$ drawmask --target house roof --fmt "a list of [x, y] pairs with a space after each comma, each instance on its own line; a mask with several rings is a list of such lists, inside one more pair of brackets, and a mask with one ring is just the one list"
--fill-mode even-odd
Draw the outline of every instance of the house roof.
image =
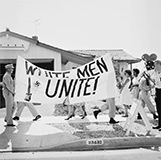
[[91, 57], [93, 56], [85, 56], [85, 57], [81, 55], [77, 54], [73, 52], [58, 48], [44, 43], [40, 42], [36, 36], [34, 36], [31, 38], [28, 37], [23, 35], [17, 34], [19, 33], [12, 32], [8, 29], [5, 30], [7, 31], [1, 32], [0, 33], [0, 37], [7, 35], [7, 34], [14, 37], [30, 42], [36, 44], [38, 46], [54, 51], [60, 53], [62, 57], [62, 63], [67, 63], [69, 61], [80, 64], [84, 64], [89, 62], [94, 59]]
[[110, 54], [112, 56], [113, 60], [121, 62], [136, 63], [141, 61], [141, 59], [140, 58], [136, 58], [126, 52], [122, 49], [113, 49], [109, 50], [105, 49], [107, 50], [73, 50], [72, 52], [77, 54], [79, 55], [86, 56], [84, 55], [99, 57], [106, 54]]
[[32, 38], [13, 32], [12, 33], [9, 29], [5, 29], [7, 30], [3, 32], [0, 32], [0, 37], [7, 35], [7, 34], [14, 37], [25, 40], [26, 41], [36, 44], [38, 46], [54, 51], [60, 53], [62, 57], [62, 63], [66, 63], [69, 61], [80, 64], [84, 64], [89, 62], [93, 60], [95, 57], [99, 57], [106, 54], [110, 54], [113, 58], [115, 61], [132, 63], [136, 63], [141, 61], [141, 59], [140, 58], [136, 58], [127, 53], [122, 49], [104, 50], [66, 50], [55, 47], [44, 43], [40, 42], [36, 36], [33, 36]]

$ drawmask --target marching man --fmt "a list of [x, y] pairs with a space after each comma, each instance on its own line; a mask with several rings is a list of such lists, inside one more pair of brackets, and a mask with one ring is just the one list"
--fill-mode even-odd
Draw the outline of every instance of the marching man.
[[12, 72], [13, 74], [13, 68], [14, 70], [13, 64], [9, 64], [5, 66], [6, 72], [3, 77], [3, 96], [5, 100], [6, 112], [6, 116], [5, 121], [7, 122], [7, 126], [16, 126], [13, 123], [12, 116], [14, 109], [14, 93], [15, 95], [14, 90], [14, 81], [11, 76]]
[[158, 126], [153, 127], [153, 129], [159, 129], [160, 132], [161, 130], [161, 62], [160, 60], [156, 60], [155, 63], [155, 77], [154, 75], [155, 83], [155, 97], [156, 107], [158, 114]]

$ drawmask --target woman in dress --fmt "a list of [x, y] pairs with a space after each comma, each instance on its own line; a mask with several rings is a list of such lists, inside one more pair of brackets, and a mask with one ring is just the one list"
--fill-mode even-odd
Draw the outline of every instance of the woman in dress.
[[130, 90], [131, 84], [131, 76], [132, 74], [130, 70], [125, 70], [124, 73], [122, 86], [120, 90], [120, 101], [123, 106], [124, 106], [125, 110], [125, 115], [122, 117], [128, 117], [128, 109], [131, 107], [132, 103], [132, 98]]
[[139, 69], [135, 68], [133, 70], [133, 76], [131, 90], [133, 100], [134, 99], [138, 99], [139, 97], [139, 73], [140, 73]]

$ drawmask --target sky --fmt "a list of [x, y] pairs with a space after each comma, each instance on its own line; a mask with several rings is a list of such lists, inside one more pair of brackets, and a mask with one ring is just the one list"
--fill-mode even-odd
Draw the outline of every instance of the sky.
[[3, 32], [7, 28], [14, 32], [30, 37], [37, 35], [41, 42], [66, 50], [93, 49], [122, 49], [133, 56], [140, 58], [145, 53], [149, 54], [155, 53], [161, 60], [161, 0], [0, 0], [0, 32]]

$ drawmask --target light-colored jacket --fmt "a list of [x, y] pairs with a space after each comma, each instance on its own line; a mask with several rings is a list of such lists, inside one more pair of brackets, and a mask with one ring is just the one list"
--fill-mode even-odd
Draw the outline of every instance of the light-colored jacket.
[[4, 92], [14, 94], [14, 87], [15, 89], [14, 81], [11, 76], [11, 75], [6, 72], [3, 77], [3, 90]]

